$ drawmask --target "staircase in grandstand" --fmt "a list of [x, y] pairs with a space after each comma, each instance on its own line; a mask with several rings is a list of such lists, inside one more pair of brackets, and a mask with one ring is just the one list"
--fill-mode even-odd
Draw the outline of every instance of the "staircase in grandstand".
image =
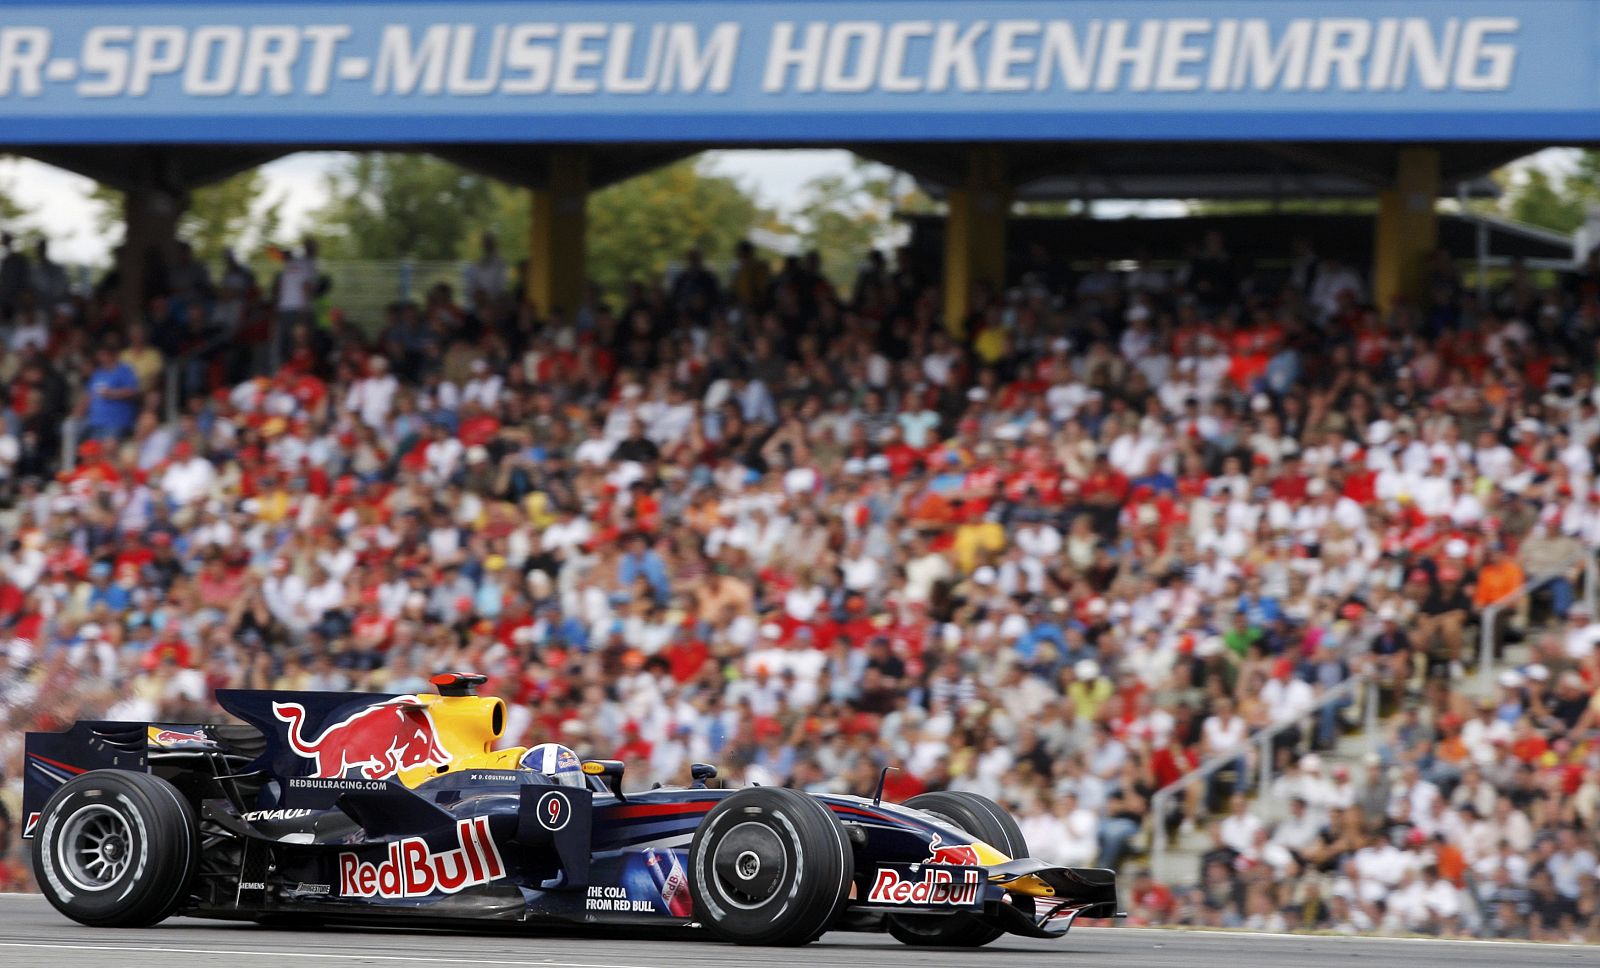
[[[1329, 707], [1338, 709], [1342, 728], [1333, 749], [1318, 752], [1328, 772], [1341, 767], [1360, 777], [1359, 767], [1368, 755], [1378, 752], [1391, 722], [1402, 712], [1400, 708], [1381, 716], [1376, 682], [1366, 673], [1360, 672], [1322, 694], [1302, 718], [1265, 727], [1252, 734], [1240, 752], [1214, 757], [1152, 796], [1146, 826], [1150, 851], [1147, 859], [1136, 859], [1128, 867], [1147, 867], [1158, 882], [1175, 885], [1192, 884], [1198, 880], [1201, 858], [1215, 847], [1206, 820], [1190, 825], [1176, 822], [1187, 791], [1193, 784], [1210, 784], [1219, 772], [1235, 768], [1242, 756], [1249, 766], [1252, 808], [1265, 824], [1284, 818], [1288, 805], [1283, 799], [1264, 794], [1278, 775], [1272, 758], [1273, 742], [1291, 728], [1300, 727], [1304, 736]], [[1510, 645], [1496, 658], [1494, 634], [1500, 616], [1546, 587], [1556, 576], [1534, 577], [1497, 602], [1489, 604], [1478, 616], [1478, 656], [1475, 674], [1461, 677], [1457, 688], [1472, 698], [1493, 694], [1498, 672], [1526, 665], [1541, 627], [1523, 628], [1520, 642]], [[1584, 556], [1583, 600], [1594, 610], [1600, 609], [1600, 567], [1593, 556]], [[1348, 656], [1366, 652], [1371, 636], [1353, 638]]]

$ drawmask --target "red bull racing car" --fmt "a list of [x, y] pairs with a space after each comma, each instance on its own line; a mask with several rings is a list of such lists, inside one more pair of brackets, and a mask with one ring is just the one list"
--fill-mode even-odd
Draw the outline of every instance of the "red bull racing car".
[[624, 793], [622, 762], [580, 759], [560, 746], [495, 750], [506, 719], [501, 700], [474, 695], [479, 675], [436, 676], [438, 696], [222, 691], [218, 701], [240, 724], [80, 722], [62, 733], [29, 733], [26, 739], [25, 828], [40, 889], [61, 913], [86, 925], [148, 926], [173, 915], [305, 922], [382, 920], [389, 917], [702, 928], [716, 938], [742, 944], [800, 945], [830, 930], [885, 930], [910, 945], [977, 946], [1008, 934], [1059, 937], [1080, 917], [1118, 916], [1114, 874], [1108, 870], [1064, 868], [1031, 858], [1015, 820], [993, 802], [967, 792], [926, 793], [898, 805], [853, 796], [811, 795], [786, 788], [711, 789], [714, 767], [695, 765], [692, 786]]

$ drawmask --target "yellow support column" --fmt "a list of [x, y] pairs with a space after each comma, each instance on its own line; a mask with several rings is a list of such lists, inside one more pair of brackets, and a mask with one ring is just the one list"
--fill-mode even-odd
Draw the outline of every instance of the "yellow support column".
[[1414, 302], [1422, 299], [1428, 263], [1437, 246], [1438, 235], [1436, 209], [1440, 178], [1439, 152], [1436, 148], [1413, 147], [1403, 149], [1399, 154], [1394, 184], [1387, 190], [1380, 192], [1375, 234], [1373, 277], [1374, 303], [1382, 311], [1388, 311], [1398, 299]]
[[1012, 192], [1007, 175], [1005, 155], [998, 147], [985, 146], [969, 149], [965, 182], [948, 191], [944, 270], [944, 311], [946, 327], [956, 336], [963, 337], [966, 317], [971, 310], [971, 293], [975, 282], [988, 281], [997, 289], [1005, 285], [1005, 255], [1006, 223]]
[[586, 283], [585, 256], [586, 204], [588, 190], [588, 154], [582, 149], [558, 148], [552, 150], [549, 162], [549, 176], [544, 186], [530, 190], [530, 218], [529, 255], [526, 284], [526, 298], [542, 313], [561, 312], [570, 315], [582, 302]]

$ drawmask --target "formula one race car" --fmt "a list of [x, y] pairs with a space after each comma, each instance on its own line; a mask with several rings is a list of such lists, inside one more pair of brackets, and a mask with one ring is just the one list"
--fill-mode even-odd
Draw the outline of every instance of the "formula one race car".
[[980, 946], [1006, 933], [1059, 937], [1080, 917], [1118, 917], [1114, 875], [1109, 870], [1064, 868], [1030, 858], [1017, 823], [993, 802], [971, 793], [929, 792], [898, 806], [853, 796], [807, 794], [786, 788], [709, 789], [715, 768], [697, 763], [691, 787], [624, 793], [620, 761], [584, 760], [558, 746], [494, 750], [506, 719], [502, 701], [473, 694], [482, 676], [448, 674], [434, 677], [439, 696], [222, 691], [218, 701], [245, 724], [216, 725], [80, 722], [64, 732], [27, 735], [24, 808], [37, 882], [56, 909], [85, 925], [148, 926], [175, 914], [306, 923], [409, 918], [702, 927], [717, 938], [743, 944], [804, 945], [829, 930], [887, 930], [906, 944]]

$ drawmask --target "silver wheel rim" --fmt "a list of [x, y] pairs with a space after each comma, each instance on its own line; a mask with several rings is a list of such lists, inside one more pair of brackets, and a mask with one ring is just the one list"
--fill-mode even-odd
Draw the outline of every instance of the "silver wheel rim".
[[104, 890], [115, 884], [127, 869], [133, 854], [133, 842], [129, 825], [120, 813], [105, 804], [91, 804], [80, 808], [69, 817], [63, 826], [58, 849], [64, 875], [76, 887], [85, 892], [94, 892]]
[[763, 823], [745, 821], [734, 826], [724, 834], [713, 853], [712, 870], [718, 893], [727, 904], [745, 910], [756, 910], [771, 902], [780, 893], [787, 868], [787, 851], [778, 831]]

